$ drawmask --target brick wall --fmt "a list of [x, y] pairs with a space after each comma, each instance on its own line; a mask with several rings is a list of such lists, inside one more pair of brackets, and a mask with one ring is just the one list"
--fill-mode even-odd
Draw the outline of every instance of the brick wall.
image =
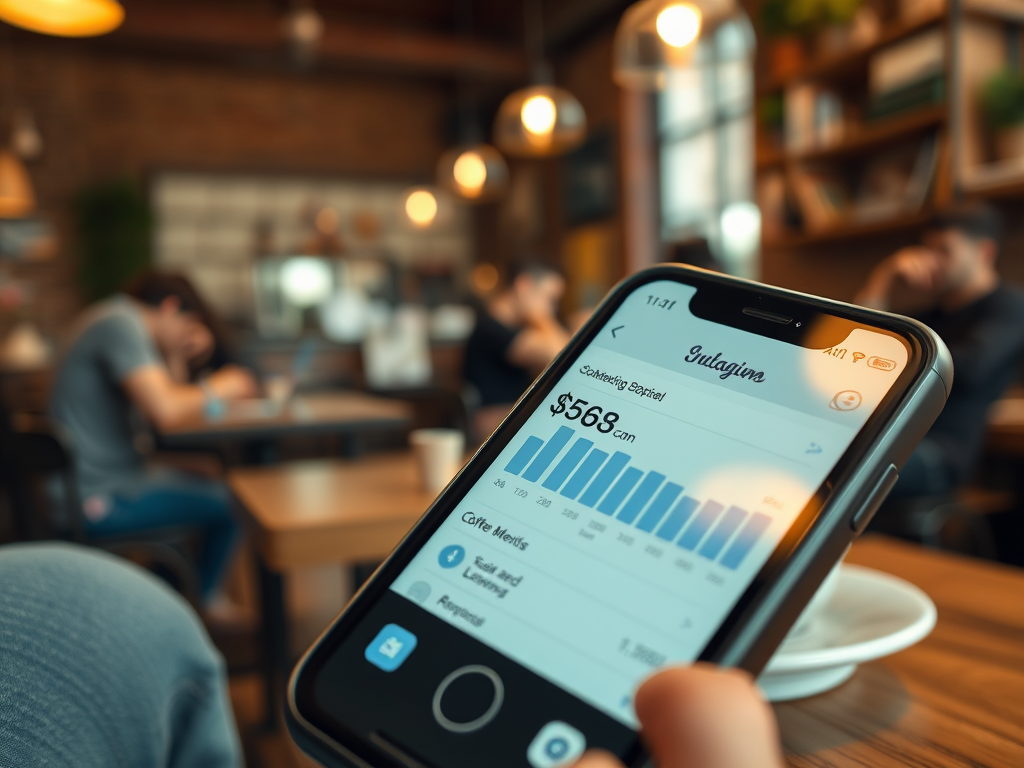
[[175, 57], [111, 51], [94, 41], [73, 42], [18, 35], [0, 65], [0, 135], [5, 139], [15, 106], [31, 108], [47, 146], [42, 157], [28, 165], [38, 198], [40, 212], [56, 221], [62, 244], [59, 258], [50, 264], [20, 267], [18, 271], [37, 287], [32, 313], [46, 333], [60, 330], [82, 305], [75, 281], [74, 225], [71, 205], [77, 191], [88, 184], [127, 173], [142, 177], [158, 169], [174, 169], [305, 173], [374, 178], [429, 180], [444, 143], [444, 115], [451, 101], [450, 88], [435, 81], [364, 74], [326, 73], [304, 74], [234, 63], [194, 62]]

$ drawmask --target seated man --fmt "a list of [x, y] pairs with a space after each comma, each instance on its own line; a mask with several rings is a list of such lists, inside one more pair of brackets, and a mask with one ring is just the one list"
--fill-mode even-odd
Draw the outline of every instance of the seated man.
[[478, 312], [476, 323], [465, 349], [464, 379], [478, 390], [481, 407], [477, 415], [476, 432], [481, 438], [491, 432], [542, 370], [566, 344], [571, 335], [557, 320], [558, 303], [565, 289], [565, 280], [554, 267], [538, 262], [524, 262], [516, 265], [510, 273], [507, 287], [488, 301], [487, 305]]
[[153, 273], [140, 278], [134, 285], [133, 296], [119, 295], [90, 308], [78, 324], [57, 371], [51, 396], [51, 416], [71, 437], [88, 534], [114, 534], [179, 525], [203, 526], [206, 535], [199, 565], [203, 598], [210, 603], [239, 536], [225, 487], [219, 482], [168, 470], [148, 469], [135, 445], [132, 417], [133, 407], [161, 431], [200, 416], [210, 398], [229, 399], [253, 396], [257, 389], [250, 373], [227, 365], [208, 377], [201, 385], [188, 383], [189, 365], [208, 356], [214, 337], [200, 320], [202, 308], [195, 291], [184, 278]]
[[921, 245], [903, 249], [876, 266], [855, 301], [867, 307], [909, 313], [933, 329], [948, 346], [954, 363], [954, 382], [945, 408], [902, 472], [893, 495], [916, 496], [946, 493], [969, 481], [983, 447], [988, 409], [1014, 381], [1024, 350], [1024, 292], [1001, 281], [995, 267], [1002, 234], [1002, 222], [997, 211], [985, 203], [963, 203], [939, 212], [926, 228]]

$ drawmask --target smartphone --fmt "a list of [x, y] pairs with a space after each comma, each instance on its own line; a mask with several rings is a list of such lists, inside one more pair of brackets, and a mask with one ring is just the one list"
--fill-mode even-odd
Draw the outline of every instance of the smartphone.
[[911, 320], [699, 270], [665, 265], [642, 271], [617, 286], [301, 661], [289, 683], [286, 720], [300, 747], [327, 766], [430, 766], [434, 768], [552, 768], [570, 763], [591, 746], [609, 750], [630, 766], [646, 761], [632, 704], [637, 685], [660, 667], [703, 660], [759, 673], [826, 574], [864, 527], [898, 478], [899, 469], [942, 409], [953, 378], [949, 353], [931, 330]]

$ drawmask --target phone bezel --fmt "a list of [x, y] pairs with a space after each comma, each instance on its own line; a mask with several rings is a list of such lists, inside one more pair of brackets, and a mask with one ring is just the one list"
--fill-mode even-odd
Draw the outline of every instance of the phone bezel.
[[[713, 301], [702, 302], [707, 308], [693, 312], [697, 316], [788, 343], [800, 344], [816, 316], [823, 315], [889, 334], [907, 345], [908, 362], [891, 388], [822, 483], [697, 659], [706, 660], [721, 654], [723, 641], [733, 632], [738, 621], [798, 549], [800, 544], [822, 515], [833, 492], [844, 484], [908, 395], [935, 364], [939, 350], [924, 328], [906, 319], [693, 268], [666, 264], [639, 273], [620, 282], [597, 308], [591, 318], [517, 402], [510, 413], [439, 496], [297, 666], [288, 692], [293, 714], [306, 722], [313, 737], [323, 742], [322, 735], [366, 762], [398, 763], [318, 707], [312, 694], [313, 682], [331, 653], [348, 635], [477, 482], [488, 471], [501, 452], [628, 296], [650, 283], [667, 279], [696, 287], [694, 302], [704, 289], [725, 291]], [[793, 319], [785, 325], [742, 312], [743, 307], [751, 307]], [[639, 737], [630, 755], [622, 755], [627, 765], [643, 751]]]

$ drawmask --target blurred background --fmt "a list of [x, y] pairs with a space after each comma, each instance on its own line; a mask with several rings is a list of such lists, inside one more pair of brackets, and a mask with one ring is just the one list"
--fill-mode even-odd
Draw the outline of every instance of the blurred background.
[[[253, 371], [271, 400], [273, 377], [286, 377], [299, 394], [353, 392], [410, 404], [412, 417], [380, 416], [382, 428], [362, 431], [357, 446], [334, 415], [316, 435], [277, 422], [254, 439], [203, 434], [199, 426], [174, 445], [162, 431], [139, 429], [141, 452], [198, 446], [214, 454], [216, 475], [227, 469], [403, 448], [410, 428], [458, 428], [472, 447], [497, 421], [473, 421], [485, 405], [508, 405], [517, 395], [488, 401], [469, 378], [465, 349], [484, 310], [514, 328], [534, 319], [501, 315], [524, 264], [565, 279], [553, 296], [558, 327], [572, 331], [620, 278], [657, 262], [689, 263], [849, 302], [883, 259], [917, 240], [934, 213], [963, 198], [990, 203], [1006, 222], [998, 271], [1009, 285], [1024, 280], [1024, 66], [1024, 0], [514, 0], [0, 0], [0, 401], [9, 413], [45, 415], [60, 354], [83, 308], [115, 295], [137, 276], [153, 270], [186, 276], [209, 306], [203, 317], [217, 343], [210, 366], [231, 362]], [[1020, 461], [1024, 453], [1024, 400], [1011, 394], [991, 421], [971, 496], [943, 497], [939, 534], [918, 525], [910, 537], [1010, 561], [1022, 559]], [[348, 593], [334, 569], [289, 581], [295, 633], [295, 649], [321, 630]], [[988, 520], [1011, 520], [1012, 537], [993, 536]], [[0, 537], [22, 537], [15, 523], [2, 523]], [[307, 425], [322, 418], [315, 409], [293, 418]], [[532, 376], [546, 360], [522, 365]]]

